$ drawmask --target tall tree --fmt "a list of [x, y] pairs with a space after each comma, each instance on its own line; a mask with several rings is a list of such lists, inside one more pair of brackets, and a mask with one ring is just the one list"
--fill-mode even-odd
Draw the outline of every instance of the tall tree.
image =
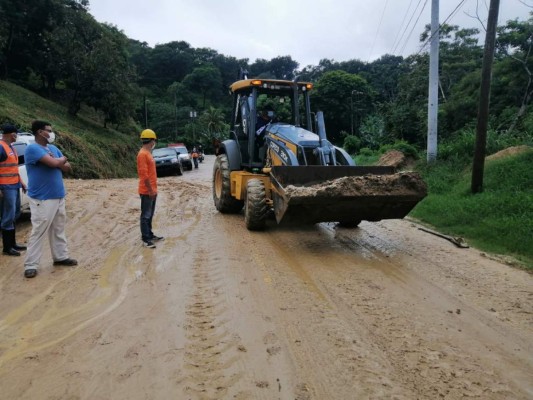
[[518, 123], [520, 118], [524, 116], [527, 108], [530, 104], [533, 96], [533, 12], [531, 12], [528, 20], [521, 22], [517, 20], [508, 21], [506, 25], [498, 29], [497, 51], [507, 58], [505, 65], [509, 67], [505, 69], [507, 80], [506, 88], [515, 91], [515, 98], [512, 102], [518, 105], [518, 109], [508, 129], [509, 132], [513, 131]]
[[371, 87], [365, 79], [358, 75], [349, 73], [342, 71], [332, 71], [324, 74], [315, 85], [314, 93], [312, 91], [312, 108], [323, 111], [329, 139], [335, 142], [340, 142], [341, 136], [341, 131], [351, 131], [352, 112], [355, 113], [356, 108], [359, 113], [359, 121], [368, 111], [374, 97], [374, 93]]
[[206, 109], [206, 102], [209, 96], [216, 96], [221, 92], [222, 86], [222, 79], [219, 70], [212, 65], [207, 64], [196, 68], [183, 79], [184, 86], [194, 93], [198, 93], [201, 100], [201, 105], [202, 109]]

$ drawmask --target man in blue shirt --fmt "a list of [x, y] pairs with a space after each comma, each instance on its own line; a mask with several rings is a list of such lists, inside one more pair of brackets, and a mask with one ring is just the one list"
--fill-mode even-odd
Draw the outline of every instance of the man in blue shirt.
[[26, 190], [26, 188], [20, 177], [18, 169], [18, 156], [12, 145], [17, 139], [17, 131], [16, 127], [10, 124], [5, 124], [2, 128], [2, 138], [0, 142], [0, 229], [2, 230], [3, 254], [11, 256], [20, 256], [20, 250], [26, 250], [25, 246], [17, 244], [15, 240], [15, 222], [20, 213], [20, 189]]
[[63, 182], [63, 172], [71, 172], [71, 166], [67, 159], [56, 146], [52, 145], [55, 139], [55, 135], [49, 122], [37, 120], [32, 123], [32, 130], [35, 136], [35, 142], [27, 147], [25, 155], [25, 160], [28, 177], [28, 192], [31, 214], [32, 230], [28, 244], [28, 249], [24, 265], [25, 269], [24, 276], [29, 279], [36, 276], [42, 252], [42, 247], [45, 236], [49, 238], [54, 265], [75, 266], [78, 262], [69, 256], [65, 231], [66, 221], [65, 198], [66, 193]]

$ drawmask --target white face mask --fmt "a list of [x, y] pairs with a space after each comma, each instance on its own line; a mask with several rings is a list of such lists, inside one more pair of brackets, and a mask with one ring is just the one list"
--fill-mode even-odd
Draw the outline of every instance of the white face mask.
[[49, 132], [49, 137], [47, 138], [47, 142], [50, 144], [54, 142], [55, 140], [55, 134], [52, 130], [52, 132]]
[[52, 144], [55, 140], [55, 134], [52, 130], [52, 132], [48, 132], [49, 136], [47, 138], [45, 135], [41, 134], [41, 136], [45, 138], [49, 144]]
[[156, 147], [156, 143], [157, 142], [153, 141], [151, 149], [152, 150]]

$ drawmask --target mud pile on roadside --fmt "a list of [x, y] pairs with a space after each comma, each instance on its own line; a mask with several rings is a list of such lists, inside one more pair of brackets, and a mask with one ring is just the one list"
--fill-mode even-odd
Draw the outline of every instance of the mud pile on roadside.
[[401, 151], [395, 150], [391, 150], [382, 155], [378, 161], [377, 165], [382, 166], [391, 166], [397, 168], [401, 168], [407, 164], [407, 159], [405, 155]]
[[344, 177], [314, 185], [305, 187], [299, 187], [290, 185], [285, 188], [286, 195], [290, 198], [297, 197], [314, 197], [318, 196], [323, 197], [350, 196], [378, 196], [382, 195], [399, 196], [417, 196], [424, 197], [427, 193], [427, 186], [418, 173], [414, 172], [403, 172], [390, 175], [372, 175]]
[[516, 146], [510, 147], [493, 154], [486, 157], [486, 160], [494, 160], [498, 159], [517, 154], [520, 154], [524, 152], [532, 151], [533, 149], [531, 146], [526, 145], [522, 145], [520, 146]]

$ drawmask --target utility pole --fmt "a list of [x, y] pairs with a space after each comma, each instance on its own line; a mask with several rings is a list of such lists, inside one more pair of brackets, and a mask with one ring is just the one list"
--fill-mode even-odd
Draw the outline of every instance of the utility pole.
[[175, 90], [174, 92], [174, 109], [175, 131], [176, 139], [177, 141], [178, 133], [178, 121], [177, 102], [177, 96]]
[[439, 0], [432, 0], [431, 19], [431, 36], [430, 49], [429, 72], [429, 84], [428, 107], [428, 127], [427, 150], [427, 163], [433, 163], [436, 161], [437, 153], [438, 119], [438, 86], [439, 76], [438, 72], [439, 62], [439, 43], [440, 39], [439, 24]]
[[193, 110], [191, 111], [190, 112], [190, 117], [192, 122], [193, 128], [193, 146], [196, 146], [195, 126], [195, 120], [197, 117], [197, 111]]
[[148, 128], [147, 108], [147, 102], [146, 95], [143, 96], [144, 108], [145, 125], [145, 129]]
[[354, 133], [354, 116], [353, 101], [353, 97], [354, 93], [358, 95], [364, 94], [363, 93], [355, 89], [351, 91], [350, 100], [351, 126], [351, 134], [353, 137]]
[[496, 31], [499, 9], [499, 0], [491, 0], [489, 8], [487, 27], [483, 59], [480, 92], [476, 133], [476, 139], [472, 174], [471, 191], [474, 193], [480, 193], [483, 189], [484, 160], [486, 151], [486, 142], [488, 121], [490, 98], [491, 74], [495, 47]]

